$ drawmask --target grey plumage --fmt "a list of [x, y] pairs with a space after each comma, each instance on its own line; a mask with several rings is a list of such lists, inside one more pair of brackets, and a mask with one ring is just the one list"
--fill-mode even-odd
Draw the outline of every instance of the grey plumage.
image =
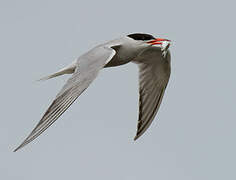
[[135, 140], [137, 139], [145, 132], [152, 122], [160, 106], [170, 75], [170, 53], [168, 52], [166, 57], [163, 57], [160, 55], [161, 51], [155, 47], [152, 47], [144, 52], [135, 60], [139, 67], [139, 116], [137, 128], [137, 133], [134, 139]]
[[13, 151], [16, 151], [29, 143], [39, 136], [42, 133], [58, 119], [79, 96], [89, 85], [96, 77], [99, 71], [106, 63], [108, 61], [115, 55], [115, 51], [111, 48], [97, 47], [90, 51], [85, 55], [80, 57], [77, 62], [75, 71], [71, 78], [67, 82], [62, 89], [57, 95], [55, 99], [52, 103], [39, 122], [30, 134], [19, 147], [18, 147]]
[[140, 95], [139, 102], [139, 116], [137, 133], [134, 139], [138, 138], [147, 130], [154, 118], [158, 110], [164, 94], [170, 75], [170, 54], [168, 50], [169, 44], [167, 39], [166, 46], [161, 47], [159, 41], [165, 41], [165, 39], [154, 39], [153, 36], [145, 34], [135, 34], [110, 41], [104, 44], [97, 46], [80, 57], [70, 65], [42, 79], [48, 79], [65, 74], [74, 74], [68, 80], [47, 110], [39, 122], [33, 130], [20, 146], [19, 146], [13, 151], [16, 151], [29, 143], [35, 139], [57, 120], [83, 92], [97, 76], [100, 70], [105, 67], [110, 67], [125, 64], [131, 61], [138, 64], [139, 68], [139, 91]]

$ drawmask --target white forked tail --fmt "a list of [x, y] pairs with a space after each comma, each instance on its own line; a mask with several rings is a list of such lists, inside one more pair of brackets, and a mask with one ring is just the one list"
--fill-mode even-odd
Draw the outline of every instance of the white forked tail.
[[65, 67], [59, 70], [59, 71], [44, 77], [36, 81], [42, 81], [46, 80], [62, 75], [66, 74], [70, 74], [74, 73], [76, 66], [76, 61], [73, 61], [72, 63]]

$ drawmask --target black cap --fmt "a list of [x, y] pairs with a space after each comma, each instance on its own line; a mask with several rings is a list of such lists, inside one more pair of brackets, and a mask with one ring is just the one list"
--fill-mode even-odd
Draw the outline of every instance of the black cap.
[[127, 35], [129, 37], [135, 40], [143, 40], [143, 41], [147, 40], [151, 40], [155, 39], [152, 35], [148, 34], [139, 33], [136, 33]]

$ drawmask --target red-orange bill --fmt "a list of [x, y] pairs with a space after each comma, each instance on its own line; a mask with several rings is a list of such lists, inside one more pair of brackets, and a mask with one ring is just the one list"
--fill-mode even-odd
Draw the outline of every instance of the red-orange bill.
[[158, 44], [162, 44], [163, 41], [169, 41], [170, 43], [170, 40], [166, 39], [159, 38], [146, 42], [152, 45]]

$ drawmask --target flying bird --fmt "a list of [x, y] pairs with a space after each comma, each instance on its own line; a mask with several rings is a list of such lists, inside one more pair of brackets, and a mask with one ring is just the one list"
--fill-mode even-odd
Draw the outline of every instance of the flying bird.
[[117, 66], [132, 62], [137, 64], [139, 68], [139, 114], [137, 128], [137, 132], [134, 140], [138, 139], [147, 129], [152, 122], [159, 108], [167, 85], [169, 80], [171, 70], [170, 61], [170, 53], [168, 49], [170, 45], [171, 41], [167, 39], [157, 38], [149, 34], [135, 33], [119, 38], [115, 39], [103, 44], [97, 46], [81, 56], [69, 65], [55, 73], [41, 79], [41, 80], [45, 80], [66, 74], [73, 74], [71, 76], [63, 87], [36, 126], [22, 144], [13, 151], [15, 152], [35, 139], [57, 120], [84, 91], [97, 76], [100, 70], [104, 68]]

